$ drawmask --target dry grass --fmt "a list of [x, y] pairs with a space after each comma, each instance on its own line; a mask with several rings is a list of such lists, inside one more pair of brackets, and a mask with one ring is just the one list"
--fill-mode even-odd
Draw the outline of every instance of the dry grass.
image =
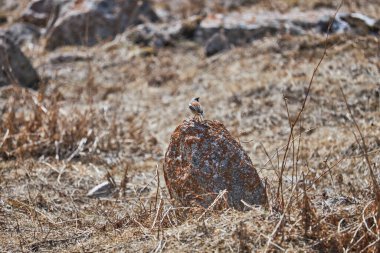
[[[55, 53], [30, 52], [39, 71], [47, 82], [37, 93], [16, 87], [0, 88], [1, 119], [0, 124], [0, 251], [60, 251], [64, 252], [89, 251], [163, 251], [176, 252], [235, 251], [240, 252], [259, 251], [376, 252], [379, 246], [378, 207], [373, 182], [380, 161], [379, 84], [378, 41], [373, 37], [330, 36], [327, 53], [314, 78], [303, 112], [299, 114], [311, 74], [324, 53], [325, 38], [317, 35], [267, 38], [210, 58], [205, 58], [200, 45], [184, 42], [152, 54], [119, 38], [113, 42], [90, 49], [62, 48], [57, 53], [83, 51], [90, 56], [87, 60], [52, 65], [49, 59]], [[268, 207], [252, 207], [247, 213], [229, 209], [221, 211], [174, 206], [168, 197], [161, 173], [162, 159], [172, 131], [189, 113], [186, 108], [188, 100], [196, 94], [201, 96], [207, 118], [221, 120], [249, 153], [261, 176], [266, 180], [270, 203]], [[106, 180], [115, 180], [115, 190], [107, 197], [98, 199], [85, 196], [92, 187]], [[367, 159], [375, 174], [371, 177]], [[340, 87], [344, 90], [347, 101], [343, 98]], [[353, 126], [353, 117], [359, 127]]]

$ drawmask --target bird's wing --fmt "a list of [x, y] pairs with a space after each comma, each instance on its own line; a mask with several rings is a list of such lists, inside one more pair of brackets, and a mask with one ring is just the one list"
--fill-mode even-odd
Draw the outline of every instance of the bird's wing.
[[203, 114], [203, 111], [199, 104], [195, 103], [190, 103], [189, 106], [190, 110], [191, 110], [197, 113], [202, 114]]

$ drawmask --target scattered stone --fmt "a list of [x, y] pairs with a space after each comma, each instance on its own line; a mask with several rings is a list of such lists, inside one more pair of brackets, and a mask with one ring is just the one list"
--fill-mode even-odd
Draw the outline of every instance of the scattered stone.
[[[269, 12], [255, 12], [249, 10], [238, 12], [230, 12], [225, 15], [219, 14], [212, 14], [203, 19], [198, 28], [196, 33], [196, 37], [199, 42], [203, 42], [208, 40], [222, 29], [224, 29], [224, 33], [230, 44], [237, 45], [242, 45], [267, 36], [272, 36], [278, 34], [282, 34], [301, 35], [307, 32], [318, 33], [325, 33], [335, 12], [329, 9], [323, 9], [301, 12], [298, 10], [293, 10], [287, 13]], [[360, 35], [371, 34], [376, 34], [380, 29], [380, 22], [359, 13], [338, 13], [331, 28], [331, 33], [340, 33], [349, 32]]]
[[225, 8], [229, 10], [235, 9], [241, 6], [247, 5], [251, 5], [256, 4], [260, 1], [258, 0], [223, 0], [222, 3]]
[[114, 192], [115, 194], [116, 189], [115, 185], [114, 185], [108, 181], [106, 181], [94, 187], [87, 193], [87, 197], [96, 198], [106, 197], [111, 196]]
[[33, 67], [30, 62], [15, 43], [4, 34], [0, 34], [0, 87], [14, 83], [19, 84], [24, 87], [37, 89], [40, 80], [37, 73]]
[[58, 52], [60, 53], [53, 54], [49, 56], [49, 62], [52, 64], [59, 64], [72, 62], [83, 61], [87, 61], [92, 59], [92, 57], [86, 53], [76, 52]]
[[7, 17], [1, 14], [0, 15], [0, 25], [7, 23]]
[[[359, 13], [338, 13], [335, 18], [330, 31], [332, 33], [350, 33], [358, 35], [376, 34], [379, 32], [380, 28], [375, 20], [369, 17]], [[318, 32], [326, 33], [333, 17], [334, 16], [326, 16], [321, 18], [318, 24]]]
[[223, 31], [213, 35], [206, 43], [205, 48], [205, 55], [208, 57], [220, 52], [230, 49], [230, 45], [228, 40], [224, 34], [224, 32]]
[[[341, 19], [340, 15], [337, 15], [334, 21], [331, 26], [330, 30], [328, 31], [331, 33], [345, 33], [350, 31], [350, 29], [349, 25], [345, 21]], [[327, 33], [328, 29], [333, 17], [329, 16], [324, 16], [318, 23], [318, 32], [323, 33]]]
[[181, 27], [179, 23], [173, 25], [159, 24], [155, 24], [149, 23], [151, 24], [143, 24], [139, 25], [127, 32], [126, 37], [134, 43], [139, 44], [145, 46], [151, 46], [155, 48], [159, 48], [171, 45], [173, 45], [174, 40], [178, 39], [180, 35]]
[[[303, 35], [307, 33], [326, 33], [334, 13], [333, 9], [321, 9], [302, 12], [298, 10], [293, 10], [287, 13], [281, 13], [272, 11], [256, 12], [251, 9], [230, 12], [226, 14], [210, 14], [206, 16], [202, 15], [193, 16], [185, 20], [160, 24], [145, 23], [136, 27], [127, 33], [127, 38], [135, 43], [156, 48], [173, 45], [181, 38], [186, 39], [194, 40], [205, 45], [205, 54], [209, 56], [222, 51], [228, 49], [233, 45], [238, 46], [243, 45], [267, 36], [271, 36], [289, 34], [295, 36]], [[332, 33], [345, 33], [347, 32], [360, 35], [371, 34], [377, 34], [380, 30], [380, 22], [359, 13], [338, 13], [335, 18], [330, 31]]]
[[[242, 45], [267, 36], [271, 36], [277, 34], [284, 34], [301, 35], [313, 29], [317, 31], [320, 24], [320, 20], [329, 15], [332, 15], [332, 11], [326, 10], [324, 11], [310, 11], [305, 13], [293, 11], [289, 13], [283, 14], [272, 12], [255, 13], [251, 11], [236, 12], [232, 12], [225, 15], [219, 14], [211, 14], [207, 16], [201, 15], [193, 16], [186, 20], [179, 22], [174, 22], [163, 24], [144, 24], [137, 27], [132, 31], [127, 34], [127, 37], [136, 43], [153, 46], [158, 45], [173, 45], [177, 39], [183, 38], [188, 39], [195, 40], [200, 43], [207, 43], [209, 41], [212, 49], [216, 42], [223, 42], [216, 44], [225, 46], [228, 48], [232, 45]], [[223, 36], [216, 36], [223, 31]]]
[[[294, 9], [286, 13], [282, 13], [274, 11], [257, 11], [254, 6], [248, 6], [254, 4], [256, 0], [223, 1], [223, 3], [227, 9], [234, 9], [233, 6], [248, 5], [244, 8], [239, 8], [234, 11], [230, 11], [224, 14], [218, 13], [212, 13], [208, 15], [198, 15], [182, 21], [167, 22], [162, 24], [153, 23], [160, 19], [152, 8], [149, 0], [141, 1], [135, 0], [129, 1], [107, 0], [32, 0], [22, 15], [20, 20], [44, 28], [41, 32], [47, 36], [46, 49], [53, 50], [58, 47], [68, 45], [79, 45], [92, 46], [100, 42], [111, 40], [119, 33], [123, 32], [129, 26], [142, 24], [126, 34], [129, 39], [136, 43], [157, 48], [174, 45], [176, 41], [182, 38], [193, 40], [206, 45], [205, 52], [209, 56], [227, 49], [232, 45], [243, 45], [267, 36], [273, 36], [279, 34], [302, 35], [308, 32], [315, 33], [325, 33], [334, 14], [334, 9], [324, 8], [302, 12], [298, 9]], [[337, 13], [331, 29], [331, 33], [343, 33], [348, 32], [361, 35], [376, 34], [380, 31], [380, 22], [359, 13]], [[223, 35], [219, 34], [223, 29]]]
[[171, 197], [184, 206], [189, 206], [200, 205], [206, 208], [213, 202], [220, 192], [227, 190], [226, 199], [228, 205], [239, 210], [245, 210], [245, 205], [241, 202], [243, 201], [250, 205], [262, 205], [267, 203], [267, 198], [265, 189], [249, 157], [238, 142], [233, 138], [223, 124], [217, 121], [205, 121], [199, 122], [192, 120], [185, 120], [182, 124], [177, 127], [171, 137], [170, 143], [165, 156], [164, 169], [165, 180]]
[[220, 32], [223, 28], [224, 34], [229, 42], [234, 45], [243, 45], [262, 38], [266, 36], [273, 35], [280, 33], [281, 29], [280, 23], [274, 20], [275, 21], [271, 21], [254, 24], [256, 23], [251, 24], [243, 22], [241, 23], [237, 22], [237, 23], [234, 22], [230, 24], [226, 22], [223, 24], [218, 25], [218, 22], [210, 23], [202, 22], [197, 32], [197, 39], [200, 41], [206, 41], [210, 39], [214, 34]]
[[129, 26], [145, 21], [156, 22], [158, 18], [149, 4], [149, 1], [145, 1], [140, 5], [138, 0], [128, 1], [104, 0], [85, 0], [81, 1], [76, 1], [74, 5], [70, 5], [70, 7], [63, 16], [61, 14], [47, 35], [46, 49], [53, 50], [58, 47], [66, 45], [79, 45], [92, 46], [100, 42], [113, 39], [118, 33], [122, 32]]
[[203, 16], [193, 16], [185, 20], [160, 24], [152, 23], [142, 24], [137, 26], [126, 33], [126, 37], [133, 42], [137, 44], [141, 44], [145, 46], [151, 46], [155, 48], [159, 48], [167, 46], [174, 45], [176, 40], [183, 38], [189, 39], [193, 39], [196, 31]]
[[50, 18], [51, 18], [54, 12], [54, 10], [60, 6], [67, 5], [72, 0], [32, 0], [28, 5], [22, 14], [20, 18], [20, 20], [24, 22], [33, 24], [40, 27], [46, 27]]
[[340, 15], [340, 19], [345, 21], [351, 29], [354, 34], [362, 35], [366, 35], [372, 33], [378, 33], [379, 29], [380, 28], [376, 26], [376, 20], [364, 15], [360, 13], [351, 13], [347, 14], [344, 14]]
[[31, 24], [25, 23], [13, 23], [5, 32], [6, 36], [12, 40], [16, 45], [20, 46], [26, 43], [36, 43], [38, 40], [41, 34], [39, 28]]

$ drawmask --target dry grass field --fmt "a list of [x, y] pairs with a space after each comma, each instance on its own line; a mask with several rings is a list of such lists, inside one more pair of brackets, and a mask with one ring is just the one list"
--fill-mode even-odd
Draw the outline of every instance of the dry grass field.
[[[328, 39], [323, 35], [311, 34], [295, 37], [286, 35], [265, 38], [206, 59], [202, 45], [189, 41], [179, 41], [176, 45], [156, 50], [137, 46], [119, 36], [114, 40], [91, 48], [65, 47], [49, 53], [37, 47], [24, 49], [45, 82], [38, 92], [10, 85], [0, 90], [0, 252], [207, 252], [211, 251], [232, 252], [300, 251], [311, 252], [376, 252], [380, 247], [380, 232], [377, 214], [380, 202], [376, 200], [376, 188], [370, 173], [369, 163], [377, 176], [380, 163], [380, 46], [376, 36], [331, 35]], [[270, 203], [265, 207], [252, 207], [246, 213], [231, 209], [218, 210], [176, 206], [169, 199], [162, 172], [163, 159], [171, 134], [176, 126], [192, 115], [186, 106], [193, 96], [200, 96], [207, 118], [221, 121], [249, 154], [259, 174], [265, 180]], [[112, 193], [105, 197], [93, 198], [86, 196], [90, 189], [108, 179], [113, 185]], [[327, 52], [314, 77], [304, 109], [291, 134], [291, 127], [301, 108], [314, 70], [324, 53], [326, 43]], [[77, 56], [75, 61], [58, 61], [57, 55]], [[359, 11], [372, 10], [370, 6], [344, 6]], [[353, 120], [357, 122], [366, 143], [367, 153]], [[346, 105], [341, 89], [347, 98]]]

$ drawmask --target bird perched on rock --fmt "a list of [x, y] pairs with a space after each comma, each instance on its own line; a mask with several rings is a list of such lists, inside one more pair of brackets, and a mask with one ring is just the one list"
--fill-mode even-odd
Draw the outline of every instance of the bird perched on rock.
[[194, 115], [194, 118], [200, 120], [204, 119], [203, 118], [203, 110], [199, 101], [199, 97], [196, 97], [192, 99], [189, 104], [189, 108]]

